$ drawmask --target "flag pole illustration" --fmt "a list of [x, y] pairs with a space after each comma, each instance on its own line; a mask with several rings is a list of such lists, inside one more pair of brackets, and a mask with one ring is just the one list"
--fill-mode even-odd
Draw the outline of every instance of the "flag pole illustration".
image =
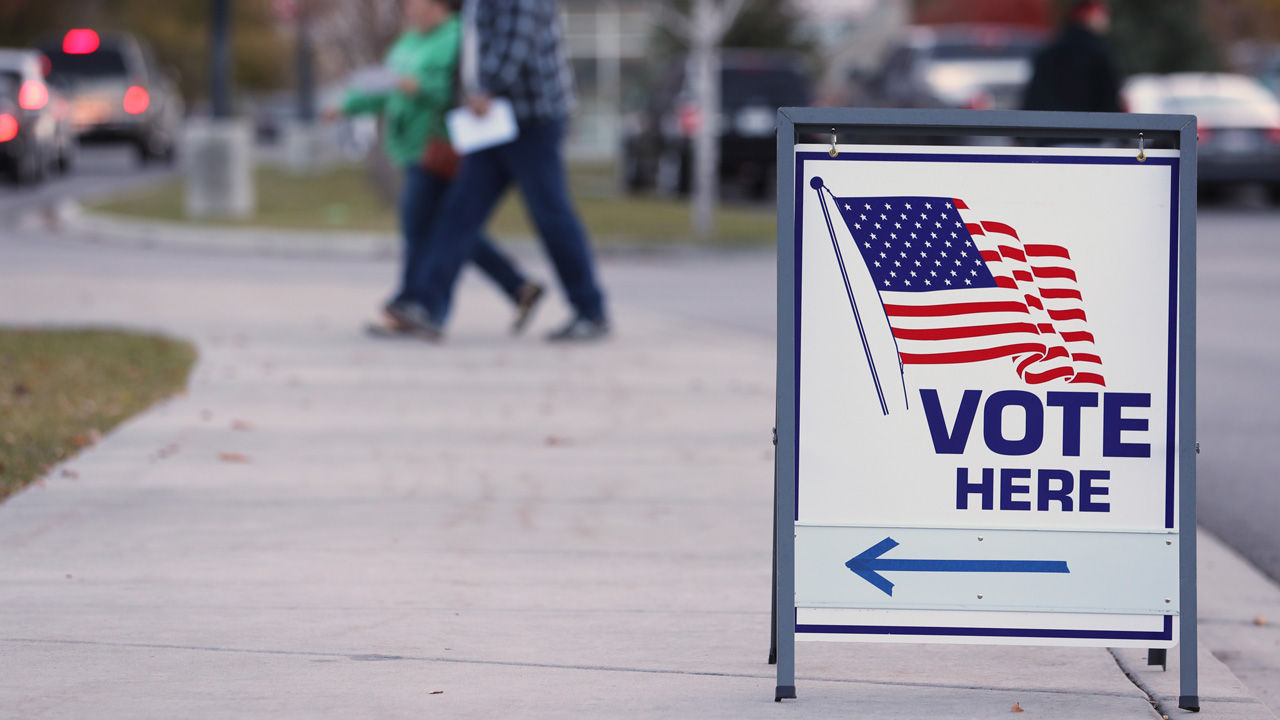
[[822, 177], [814, 177], [810, 183], [817, 193], [819, 202], [822, 208], [827, 227], [831, 237], [834, 250], [857, 327], [862, 345], [878, 397], [882, 413], [888, 416], [888, 407], [866, 334], [857, 305], [841, 250], [836, 239], [836, 235], [827, 206], [822, 196], [823, 182]]
[[1014, 374], [1029, 386], [1055, 381], [1105, 386], [1102, 364], [1088, 321], [1069, 250], [1058, 244], [1024, 242], [1012, 225], [983, 219], [960, 198], [927, 196], [838, 197], [816, 176], [810, 183], [819, 196], [837, 260], [884, 414], [889, 413], [853, 289], [849, 269], [822, 191], [826, 190], [845, 225], [874, 287], [894, 339], [905, 393], [906, 365], [956, 365], [994, 361], [1011, 362]]

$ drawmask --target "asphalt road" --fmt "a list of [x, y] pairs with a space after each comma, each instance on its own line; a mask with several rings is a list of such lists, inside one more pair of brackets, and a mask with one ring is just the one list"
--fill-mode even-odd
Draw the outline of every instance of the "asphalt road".
[[14, 211], [44, 205], [65, 197], [83, 197], [105, 192], [113, 192], [135, 186], [143, 186], [173, 172], [172, 168], [155, 165], [140, 167], [131, 148], [119, 146], [82, 147], [72, 172], [35, 186], [16, 186], [6, 183], [0, 185], [0, 220], [6, 220], [13, 216]]
[[[1276, 580], [1280, 580], [1280, 372], [1280, 209], [1235, 205], [1220, 205], [1203, 209], [1199, 225], [1199, 439], [1201, 443], [1199, 505], [1201, 522]], [[167, 170], [138, 170], [130, 154], [122, 150], [86, 150], [74, 175], [34, 190], [0, 187], [0, 264], [45, 272], [57, 267], [75, 274], [165, 273], [177, 277], [218, 276], [305, 282], [380, 279], [389, 285], [395, 269], [385, 261], [255, 258], [251, 263], [229, 255], [137, 249], [108, 248], [13, 226], [14, 210], [46, 204], [63, 196], [82, 196], [157, 180]], [[705, 321], [727, 329], [765, 336], [774, 333], [775, 271], [771, 252], [714, 253], [690, 252], [604, 255], [600, 270], [614, 303]], [[542, 277], [552, 277], [537, 251], [517, 252]], [[761, 418], [762, 434], [768, 433], [770, 418]], [[87, 288], [68, 288], [72, 292], [89, 292]]]

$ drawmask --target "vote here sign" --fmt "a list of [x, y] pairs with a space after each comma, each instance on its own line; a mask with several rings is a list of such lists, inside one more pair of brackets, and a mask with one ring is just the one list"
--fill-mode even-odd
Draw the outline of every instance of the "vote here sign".
[[797, 438], [795, 551], [797, 635], [809, 639], [1172, 646], [1179, 609], [1177, 328], [1178, 152], [1097, 149], [843, 146], [834, 158], [825, 146], [800, 146], [796, 153], [796, 224]]

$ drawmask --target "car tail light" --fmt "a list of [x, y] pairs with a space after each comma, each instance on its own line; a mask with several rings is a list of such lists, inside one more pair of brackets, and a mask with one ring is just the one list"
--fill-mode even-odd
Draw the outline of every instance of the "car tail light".
[[123, 108], [126, 113], [133, 115], [143, 114], [149, 107], [150, 100], [148, 91], [144, 88], [137, 85], [130, 86], [124, 95], [123, 104]]
[[1267, 129], [1266, 134], [1269, 141], [1273, 144], [1280, 145], [1280, 127], [1275, 127]]
[[16, 118], [12, 114], [4, 113], [0, 115], [0, 143], [4, 143], [13, 140], [17, 135], [19, 130], [19, 126]]
[[48, 88], [43, 82], [35, 81], [28, 81], [23, 83], [19, 90], [18, 103], [23, 110], [36, 111], [45, 107], [49, 100], [49, 93]]
[[697, 134], [702, 125], [703, 119], [701, 111], [696, 105], [691, 104], [681, 105], [677, 112], [678, 123], [681, 133], [688, 137], [692, 137]]
[[1198, 144], [1203, 144], [1211, 137], [1214, 131], [1210, 128], [1202, 125], [1199, 125], [1197, 129], [1197, 136]]
[[39, 56], [39, 60], [42, 77], [47, 78], [52, 72], [52, 63], [49, 57], [42, 52]]
[[991, 109], [994, 104], [994, 98], [989, 92], [983, 91], [979, 91], [972, 96], [965, 104], [965, 109], [976, 110], [980, 110]]
[[91, 54], [99, 49], [100, 43], [99, 35], [92, 29], [72, 29], [65, 34], [63, 42], [63, 52], [69, 54]]

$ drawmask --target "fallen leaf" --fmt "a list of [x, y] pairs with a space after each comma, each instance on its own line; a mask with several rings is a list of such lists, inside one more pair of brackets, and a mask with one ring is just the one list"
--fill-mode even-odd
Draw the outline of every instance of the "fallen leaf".
[[1025, 711], [1021, 707], [1019, 702], [1015, 702], [1011, 709], [1011, 712], [1019, 713]]
[[220, 461], [228, 463], [248, 463], [250, 459], [246, 455], [236, 452], [220, 452], [219, 457]]
[[30, 391], [29, 387], [23, 383], [19, 382], [14, 384], [12, 390], [12, 395], [15, 397], [22, 397], [28, 395]]
[[72, 579], [73, 575], [68, 573], [65, 576], [66, 579]]
[[1268, 625], [1268, 621], [1265, 617], [1261, 615], [1256, 615], [1253, 620], [1253, 624], [1260, 627], [1264, 627]]
[[434, 690], [436, 691], [432, 691], [428, 694], [433, 695], [437, 695], [444, 694], [444, 690]]
[[231, 430], [242, 431], [249, 431], [253, 429], [252, 424], [247, 421], [237, 419], [232, 421], [231, 426]]
[[567, 445], [571, 442], [566, 438], [560, 436], [553, 435], [546, 437], [545, 444], [548, 446], [560, 446]]
[[74, 480], [79, 478], [79, 473], [71, 469], [65, 468], [61, 472], [62, 477], [67, 478]]

